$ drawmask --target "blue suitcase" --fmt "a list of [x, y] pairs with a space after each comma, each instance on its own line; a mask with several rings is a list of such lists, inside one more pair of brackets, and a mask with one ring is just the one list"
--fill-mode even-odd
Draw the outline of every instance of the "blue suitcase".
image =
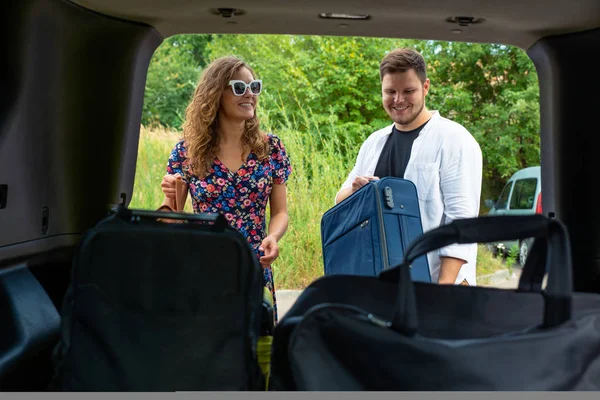
[[[405, 248], [417, 237], [423, 233], [416, 187], [412, 181], [393, 177], [388, 177], [372, 181], [323, 214], [321, 222], [321, 236], [325, 275], [343, 274], [348, 275], [375, 276], [384, 270], [396, 266], [402, 262]], [[412, 265], [411, 276], [414, 281], [431, 282], [429, 267], [426, 256], [421, 256]]]

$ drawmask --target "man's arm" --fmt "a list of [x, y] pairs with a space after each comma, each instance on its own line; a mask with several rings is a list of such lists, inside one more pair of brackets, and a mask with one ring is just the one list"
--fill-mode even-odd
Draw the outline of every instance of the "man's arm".
[[341, 189], [337, 194], [335, 200], [335, 204], [337, 204], [339, 203], [351, 195], [353, 192], [352, 188], [351, 187], [349, 188]]
[[457, 258], [445, 256], [441, 256], [441, 263], [438, 281], [439, 284], [455, 284], [456, 280], [461, 268], [466, 262], [465, 260]]
[[[460, 140], [453, 141], [451, 147], [445, 149], [440, 167], [441, 179], [440, 183], [444, 202], [444, 225], [458, 219], [478, 217], [479, 213], [479, 205], [481, 193], [482, 169], [482, 155], [479, 145], [470, 135], [459, 138]], [[454, 284], [462, 266], [465, 262], [474, 263], [477, 260], [470, 260], [469, 255], [473, 246], [478, 244], [455, 244], [440, 249], [438, 253], [442, 261], [439, 276], [438, 283]]]

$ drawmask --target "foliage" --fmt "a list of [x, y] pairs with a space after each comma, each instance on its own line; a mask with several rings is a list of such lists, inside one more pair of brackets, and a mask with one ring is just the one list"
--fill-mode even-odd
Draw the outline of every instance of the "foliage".
[[208, 35], [178, 35], [167, 39], [161, 44], [154, 54], [149, 67], [146, 84], [142, 117], [142, 124], [147, 125], [161, 125], [175, 128], [181, 126], [187, 104], [198, 80], [201, 69], [208, 63], [207, 45], [212, 38]]
[[[140, 137], [133, 192], [132, 198], [129, 207], [134, 208], [153, 210], [157, 209], [163, 202], [164, 196], [161, 190], [160, 185], [162, 178], [166, 173], [167, 162], [169, 155], [177, 142], [180, 140], [181, 133], [175, 130], [155, 127], [152, 130], [142, 126], [140, 132]], [[189, 198], [184, 211], [192, 213], [191, 202]]]
[[389, 39], [329, 37], [321, 36], [246, 35], [240, 36], [222, 35], [215, 38], [209, 45], [211, 58], [232, 54], [243, 58], [254, 68], [265, 84], [265, 94], [261, 100], [264, 108], [269, 109], [271, 120], [283, 123], [287, 117], [302, 130], [308, 130], [301, 113], [308, 110], [311, 114], [311, 123], [322, 127], [325, 133], [332, 134], [331, 127], [335, 127], [339, 140], [357, 146], [375, 129], [389, 124], [387, 116], [381, 105], [378, 64], [383, 54], [402, 43]]
[[[495, 257], [485, 244], [478, 244], [478, 249], [476, 265], [477, 271], [476, 273], [478, 285], [486, 285], [489, 280], [489, 276], [496, 272], [507, 269], [507, 266], [502, 258]], [[510, 275], [513, 271], [508, 267]]]
[[508, 253], [505, 260], [505, 263], [511, 273], [512, 273], [513, 266], [518, 265], [519, 253], [519, 249], [518, 245], [513, 245], [508, 251]]
[[464, 125], [474, 135], [481, 147], [484, 158], [484, 198], [488, 191], [496, 196], [504, 185], [504, 181], [517, 170], [528, 166], [539, 165], [539, 90], [537, 76], [533, 64], [524, 51], [514, 47], [466, 43], [429, 42], [421, 48], [424, 56], [429, 61], [428, 72], [432, 82], [432, 87], [428, 101], [430, 108], [436, 108], [449, 118]]
[[[340, 143], [346, 144], [349, 158], [355, 157], [361, 142], [372, 132], [388, 124], [389, 120], [381, 105], [378, 64], [387, 51], [402, 46], [411, 46], [424, 54], [428, 67], [428, 75], [432, 83], [427, 102], [429, 108], [439, 110], [441, 114], [464, 125], [480, 143], [484, 158], [483, 199], [496, 197], [508, 176], [526, 166], [539, 165], [539, 92], [537, 75], [530, 59], [522, 49], [502, 45], [353, 37], [274, 35], [179, 35], [168, 39], [160, 46], [151, 62], [146, 89], [143, 123], [147, 125], [158, 124], [178, 128], [190, 97], [202, 68], [207, 62], [220, 56], [232, 54], [244, 59], [252, 66], [265, 84], [260, 106], [274, 124], [292, 124], [307, 135], [315, 132], [309, 125], [318, 126], [322, 135], [336, 135]], [[308, 112], [312, 118], [309, 123], [305, 117]]]

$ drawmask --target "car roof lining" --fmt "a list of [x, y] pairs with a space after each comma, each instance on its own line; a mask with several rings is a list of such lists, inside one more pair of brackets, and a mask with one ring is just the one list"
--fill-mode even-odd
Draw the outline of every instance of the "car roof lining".
[[[498, 43], [517, 46], [526, 49], [543, 37], [590, 30], [600, 27], [600, 0], [578, 0], [576, 8], [572, 3], [561, 0], [506, 0], [502, 1], [478, 0], [420, 0], [416, 2], [403, 2], [395, 0], [331, 0], [325, 3], [321, 0], [287, 0], [283, 3], [266, 0], [227, 1], [217, 0], [192, 1], [186, 0], [94, 0], [75, 0], [71, 2], [86, 8], [109, 16], [142, 23], [152, 26], [164, 37], [182, 33], [283, 34], [358, 36], [492, 43]], [[371, 18], [366, 21], [331, 20], [318, 18], [318, 13], [370, 14]], [[446, 21], [447, 17], [465, 16], [482, 19], [483, 22], [464, 27]], [[228, 18], [212, 13], [218, 8], [241, 8], [246, 13]], [[461, 33], [452, 33], [456, 29], [460, 29]]]

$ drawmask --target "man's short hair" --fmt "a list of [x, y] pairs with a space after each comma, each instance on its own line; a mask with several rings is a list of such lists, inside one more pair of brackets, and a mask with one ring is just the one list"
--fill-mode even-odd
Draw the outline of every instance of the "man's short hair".
[[415, 70], [416, 73], [423, 84], [427, 80], [426, 69], [426, 65], [424, 59], [420, 53], [410, 48], [400, 48], [392, 51], [383, 58], [380, 64], [380, 79], [383, 80], [383, 77], [387, 74], [398, 72], [405, 72], [411, 69]]

